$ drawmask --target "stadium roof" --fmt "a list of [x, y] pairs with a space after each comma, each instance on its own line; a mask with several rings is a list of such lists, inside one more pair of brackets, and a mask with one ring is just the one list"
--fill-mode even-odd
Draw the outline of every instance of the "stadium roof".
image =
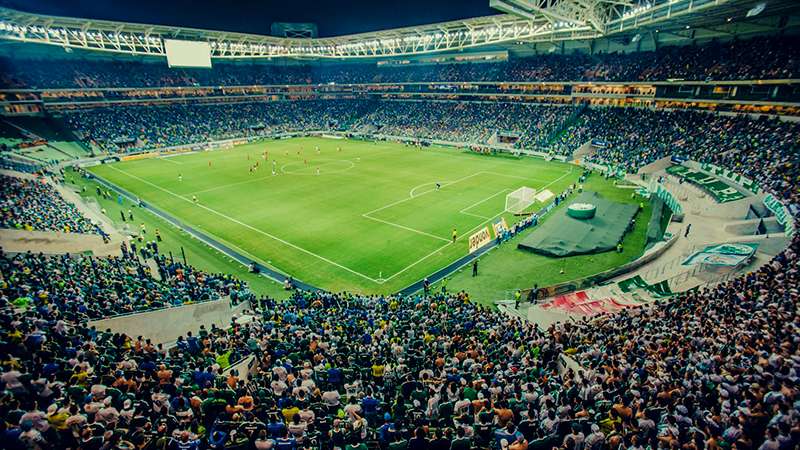
[[[209, 42], [213, 59], [248, 58], [338, 58], [342, 59], [405, 56], [502, 45], [584, 40], [612, 37], [624, 38], [644, 32], [660, 31], [677, 33], [702, 31], [706, 37], [769, 31], [796, 25], [797, 2], [793, 0], [773, 0], [753, 17], [754, 0], [657, 0], [635, 4], [630, 0], [491, 0], [490, 4], [504, 14], [411, 27], [325, 38], [301, 39], [163, 26], [40, 15], [0, 8], [0, 39], [134, 55], [166, 56], [163, 39], [180, 39]], [[761, 23], [762, 18], [771, 18], [769, 24]]]

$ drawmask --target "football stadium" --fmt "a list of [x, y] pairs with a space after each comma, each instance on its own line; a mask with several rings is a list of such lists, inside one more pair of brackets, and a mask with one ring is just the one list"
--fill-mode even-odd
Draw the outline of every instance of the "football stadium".
[[277, 2], [196, 0], [192, 2], [7, 0], [0, 3], [0, 449], [280, 450], [786, 450], [800, 448], [800, 237], [800, 3], [788, 0], [528, 0]]

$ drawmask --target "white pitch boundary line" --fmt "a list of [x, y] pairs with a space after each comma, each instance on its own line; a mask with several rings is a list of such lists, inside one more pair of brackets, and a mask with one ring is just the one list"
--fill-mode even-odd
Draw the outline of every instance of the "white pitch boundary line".
[[[441, 247], [426, 255], [387, 278], [383, 281], [388, 281], [403, 273], [412, 267], [418, 264], [439, 252], [451, 244], [446, 245]], [[486, 225], [490, 221], [502, 215], [506, 211], [501, 211], [501, 212], [481, 223], [465, 234], [468, 235], [479, 228]], [[570, 168], [570, 170], [566, 172], [558, 178], [550, 182], [541, 188], [539, 190], [543, 190], [562, 179], [573, 172], [573, 168]]]
[[[378, 284], [383, 284], [377, 280], [333, 261], [282, 239], [254, 227], [217, 211], [202, 204], [195, 204], [200, 207], [212, 213], [251, 230], [257, 233], [261, 234], [295, 249], [302, 252], [315, 257], [323, 261], [347, 271], [353, 274]], [[137, 176], [111, 166], [108, 166], [112, 169], [130, 177], [136, 179], [153, 187], [185, 201], [189, 203], [194, 204], [192, 200], [154, 184]]]
[[380, 222], [385, 224], [399, 228], [422, 235], [444, 241], [449, 243], [450, 241], [448, 239], [406, 226], [388, 221], [370, 216], [367, 214], [362, 214], [362, 217], [372, 220]]
[[[414, 199], [416, 199], [424, 195], [436, 191], [433, 189], [424, 192], [416, 196], [410, 196], [391, 203], [385, 205], [376, 209], [363, 213], [363, 215], [369, 215], [408, 201]], [[447, 183], [441, 185], [444, 187], [454, 184], [458, 183], [465, 180], [479, 175], [484, 172], [477, 172]], [[424, 186], [420, 185], [416, 187]]]
[[159, 159], [164, 161], [179, 165], [183, 165], [183, 163], [181, 162], [175, 161], [170, 158], [171, 157], [160, 156]]
[[451, 244], [452, 243], [448, 243], [438, 248], [432, 252], [426, 255], [397, 272], [384, 280], [384, 282], [389, 281], [397, 276], [401, 274], [418, 264], [430, 257], [438, 253]]
[[482, 215], [480, 215], [463, 211], [459, 211], [459, 213], [470, 216], [486, 220], [490, 218]]
[[510, 190], [510, 189], [506, 188], [492, 195], [462, 209], [459, 212], [463, 214], [471, 215], [479, 217], [483, 217], [485, 219], [489, 219], [486, 217], [480, 216], [476, 214], [465, 212], [470, 209], [487, 201], [501, 194]]
[[[438, 253], [452, 243], [448, 243], [417, 260], [389, 277], [382, 280], [383, 282], [387, 282], [434, 255]], [[497, 214], [488, 218], [463, 235], [468, 235], [483, 226], [487, 223], [502, 215], [506, 211], [502, 211]], [[551, 181], [538, 190], [543, 190], [562, 179], [573, 172], [574, 168], [571, 168], [558, 178]], [[420, 196], [432, 191], [427, 191], [415, 197], [410, 197], [408, 198], [383, 207], [365, 214], [369, 214], [403, 202]], [[476, 173], [449, 183], [450, 184], [456, 183], [472, 177], [473, 176], [487, 172], [481, 171]], [[503, 175], [507, 176], [507, 174], [498, 174]]]
[[198, 191], [191, 193], [194, 195], [211, 192], [235, 186], [268, 179], [273, 178], [270, 174], [269, 176], [265, 176], [246, 180], [229, 184], [216, 186], [214, 187]]
[[[471, 229], [465, 234], [468, 235], [485, 225], [492, 220], [502, 215], [506, 211], [501, 211], [501, 212], [487, 219], [486, 221], [479, 224], [475, 227]], [[569, 169], [571, 170], [567, 171], [558, 178], [550, 182], [537, 190], [537, 191], [541, 191], [554, 184], [573, 172], [572, 168]]]

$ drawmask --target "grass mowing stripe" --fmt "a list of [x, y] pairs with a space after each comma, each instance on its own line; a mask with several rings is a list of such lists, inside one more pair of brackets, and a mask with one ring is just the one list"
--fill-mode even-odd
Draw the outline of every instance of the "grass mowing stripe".
[[[479, 156], [459, 150], [438, 148], [412, 149], [399, 144], [344, 140], [335, 142], [317, 138], [299, 138], [287, 140], [265, 140], [228, 149], [182, 155], [170, 158], [183, 165], [165, 164], [157, 158], [102, 165], [88, 169], [168, 212], [183, 222], [203, 231], [256, 260], [317, 286], [333, 291], [345, 290], [370, 294], [395, 292], [467, 254], [467, 233], [502, 215], [511, 225], [521, 218], [503, 212], [502, 192], [523, 186], [555, 185], [549, 189], [560, 193], [580, 175], [564, 163], [533, 158], [514, 159]], [[455, 228], [462, 239], [451, 245], [450, 232]], [[269, 174], [273, 164], [292, 173]], [[255, 161], [261, 161], [261, 173], [249, 172]], [[433, 184], [437, 182], [450, 185], [437, 193]], [[195, 194], [202, 208], [189, 201]], [[313, 176], [320, 166], [321, 176]], [[335, 263], [327, 265], [320, 257]]]
[[[368, 276], [337, 263], [317, 254], [277, 237], [258, 229], [254, 227], [208, 207], [198, 203], [197, 206], [232, 222], [275, 240], [302, 252], [315, 257], [323, 261], [373, 282], [378, 283], [378, 281]], [[112, 169], [151, 186], [171, 195], [193, 204], [192, 200], [183, 196], [174, 193], [139, 177], [128, 173], [112, 166], [108, 166]]]

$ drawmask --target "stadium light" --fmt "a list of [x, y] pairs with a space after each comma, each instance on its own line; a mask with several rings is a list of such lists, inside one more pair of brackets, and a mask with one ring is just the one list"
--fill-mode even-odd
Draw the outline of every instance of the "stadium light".
[[754, 17], [760, 14], [764, 11], [766, 7], [766, 3], [762, 2], [757, 4], [752, 8], [747, 11], [746, 17]]

